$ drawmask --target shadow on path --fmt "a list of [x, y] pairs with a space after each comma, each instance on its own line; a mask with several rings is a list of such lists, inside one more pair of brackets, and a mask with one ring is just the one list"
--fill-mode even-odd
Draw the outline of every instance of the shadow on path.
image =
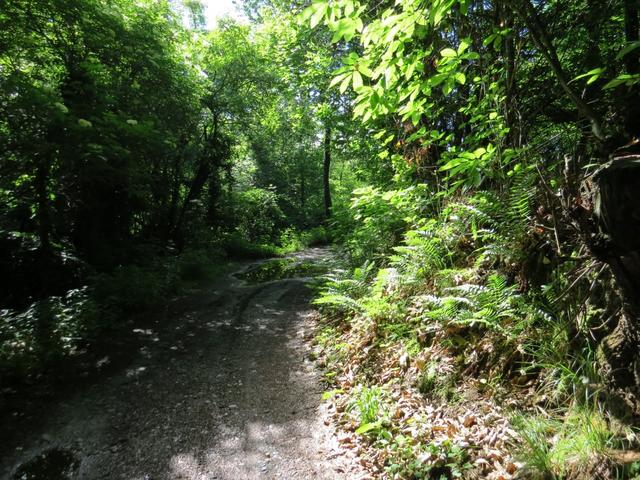
[[[191, 299], [187, 313], [166, 322], [157, 329], [135, 329], [134, 333], [147, 338], [134, 361], [111, 377], [84, 389], [65, 401], [52, 406], [45, 422], [32, 432], [23, 432], [20, 449], [2, 464], [8, 479], [17, 465], [53, 448], [72, 453], [69, 472], [58, 478], [107, 479], [230, 479], [283, 478], [292, 479], [345, 478], [327, 458], [330, 449], [331, 433], [319, 413], [321, 390], [318, 375], [307, 358], [308, 348], [304, 339], [313, 329], [313, 314], [309, 307], [310, 293], [303, 279], [285, 279], [249, 286], [230, 275], [220, 288]], [[326, 250], [313, 249], [304, 253], [305, 260], [321, 260], [329, 255]]]

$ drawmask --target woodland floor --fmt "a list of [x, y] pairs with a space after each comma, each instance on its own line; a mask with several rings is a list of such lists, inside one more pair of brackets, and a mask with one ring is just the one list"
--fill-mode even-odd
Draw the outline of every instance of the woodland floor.
[[[309, 278], [288, 278], [249, 285], [242, 278], [242, 273], [256, 269], [260, 263], [243, 264], [241, 269], [199, 292], [172, 302], [167, 315], [132, 326], [132, 333], [140, 339], [135, 352], [126, 363], [107, 356], [101, 361], [118, 365], [98, 379], [80, 385], [44, 406], [37, 418], [9, 422], [12, 432], [2, 432], [0, 474], [4, 478], [46, 479], [60, 478], [153, 480], [166, 479], [244, 479], [268, 478], [301, 479], [358, 478], [362, 475], [349, 451], [340, 448], [325, 408], [321, 406], [322, 380], [308, 354], [316, 316], [309, 305], [311, 294], [307, 285]], [[311, 249], [294, 256], [297, 261], [326, 262], [331, 258], [328, 249]]]

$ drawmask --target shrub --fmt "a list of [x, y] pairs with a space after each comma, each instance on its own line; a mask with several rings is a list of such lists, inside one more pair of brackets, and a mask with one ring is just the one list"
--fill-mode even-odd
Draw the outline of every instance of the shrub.
[[31, 373], [45, 368], [53, 362], [74, 354], [87, 339], [95, 336], [98, 330], [100, 318], [98, 306], [90, 296], [87, 287], [71, 290], [63, 297], [58, 296], [35, 302], [23, 311], [9, 310], [0, 310], [0, 376], [14, 375], [20, 378], [27, 378]]
[[282, 253], [286, 253], [298, 251], [308, 247], [323, 245], [327, 245], [332, 241], [328, 231], [322, 225], [308, 230], [300, 231], [292, 227], [285, 229], [280, 235], [280, 250]]
[[284, 215], [278, 203], [278, 195], [273, 191], [268, 189], [252, 188], [236, 194], [236, 207], [237, 233], [243, 238], [251, 242], [269, 242], [275, 240], [278, 228], [284, 222]]
[[93, 278], [94, 292], [96, 300], [104, 308], [114, 308], [123, 313], [134, 313], [149, 309], [161, 303], [165, 295], [175, 284], [173, 278], [167, 278], [159, 268], [147, 267], [142, 267], [134, 265], [119, 266], [111, 274], [99, 274]]
[[225, 236], [221, 243], [222, 247], [229, 257], [240, 259], [260, 259], [274, 257], [280, 255], [278, 248], [274, 245], [254, 242], [249, 241], [237, 232], [233, 234]]
[[201, 282], [209, 280], [212, 278], [221, 259], [219, 252], [214, 253], [204, 249], [197, 250], [188, 250], [182, 253], [177, 262], [178, 277], [181, 281], [192, 282]]
[[356, 190], [352, 200], [350, 211], [340, 213], [336, 220], [336, 230], [338, 238], [345, 246], [354, 264], [360, 264], [367, 260], [375, 259], [389, 253], [393, 246], [397, 245], [407, 227], [425, 207], [427, 202], [422, 186], [414, 186], [404, 189], [384, 192], [377, 188], [368, 187]]

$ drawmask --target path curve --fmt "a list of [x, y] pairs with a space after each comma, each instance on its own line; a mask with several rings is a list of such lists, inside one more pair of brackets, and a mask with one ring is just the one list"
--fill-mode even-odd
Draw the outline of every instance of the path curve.
[[[313, 329], [314, 314], [309, 305], [310, 293], [304, 279], [286, 279], [250, 286], [232, 275], [215, 288], [189, 300], [189, 308], [176, 318], [165, 320], [154, 329], [143, 329], [135, 333], [147, 338], [134, 361], [121, 371], [52, 406], [45, 422], [23, 439], [23, 444], [4, 465], [6, 478], [11, 478], [18, 464], [54, 448], [73, 453], [76, 463], [71, 465], [74, 474], [68, 478], [141, 480], [182, 479], [196, 480], [285, 479], [334, 479], [358, 477], [353, 460], [338, 446], [321, 406], [322, 388], [319, 375], [310, 361], [308, 339]], [[325, 249], [310, 249], [296, 256], [302, 260], [325, 261], [330, 253]], [[256, 263], [244, 265], [243, 269], [252, 268]]]

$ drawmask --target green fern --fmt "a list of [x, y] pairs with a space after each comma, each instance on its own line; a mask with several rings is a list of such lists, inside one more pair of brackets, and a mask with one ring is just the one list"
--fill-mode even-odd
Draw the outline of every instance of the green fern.
[[359, 302], [348, 296], [344, 295], [327, 293], [323, 293], [322, 295], [313, 301], [313, 304], [320, 306], [327, 306], [331, 307], [335, 310], [342, 311], [360, 312], [364, 309]]

